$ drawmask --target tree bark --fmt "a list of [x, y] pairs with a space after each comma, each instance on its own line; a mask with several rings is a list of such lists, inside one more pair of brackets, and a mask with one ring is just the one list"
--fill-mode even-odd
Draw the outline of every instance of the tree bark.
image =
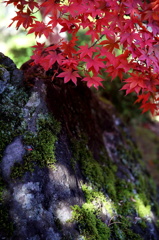
[[146, 170], [144, 162], [136, 144], [132, 138], [130, 132], [116, 115], [115, 110], [110, 104], [106, 104], [81, 82], [76, 86], [71, 83], [64, 84], [62, 79], [50, 81], [49, 73], [45, 73], [39, 66], [24, 65], [22, 70], [17, 69], [13, 61], [1, 53], [0, 58], [0, 97], [1, 113], [0, 128], [1, 132], [0, 193], [0, 239], [31, 240], [85, 240], [126, 240], [130, 239], [159, 240], [158, 219], [159, 215], [158, 198], [155, 184]]

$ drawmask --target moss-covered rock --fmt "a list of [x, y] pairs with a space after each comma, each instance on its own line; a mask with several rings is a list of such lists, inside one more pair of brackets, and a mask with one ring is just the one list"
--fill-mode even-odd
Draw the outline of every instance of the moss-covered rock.
[[[15, 137], [19, 136], [24, 132], [25, 128], [23, 120], [23, 110], [22, 108], [25, 104], [27, 100], [29, 95], [25, 91], [23, 87], [19, 87], [22, 81], [22, 73], [19, 71], [11, 60], [0, 53], [0, 141], [0, 165], [2, 169], [3, 168], [2, 158], [7, 145], [11, 143]], [[6, 196], [8, 192], [7, 188], [8, 184], [4, 178], [4, 173], [1, 168], [0, 172], [0, 238], [3, 238], [5, 236], [9, 238], [12, 236], [14, 230], [14, 225], [10, 216], [9, 208], [10, 209], [9, 203], [9, 199], [6, 199], [5, 194]], [[13, 72], [17, 71], [17, 78], [20, 80], [17, 85], [13, 80]], [[8, 161], [8, 166], [9, 168], [10, 161]], [[5, 169], [6, 172], [6, 166]]]
[[[1, 106], [1, 136], [3, 140], [1, 144], [1, 151], [2, 161], [0, 165], [2, 173], [0, 180], [0, 206], [1, 216], [0, 238], [24, 240], [28, 239], [81, 240], [158, 240], [158, 223], [159, 215], [158, 198], [155, 184], [147, 171], [140, 152], [136, 144], [132, 139], [128, 129], [116, 115], [111, 105], [100, 100], [81, 82], [76, 87], [72, 83], [64, 84], [62, 79], [55, 79], [52, 83], [47, 74], [38, 72], [38, 67], [28, 65], [25, 71], [25, 77], [34, 76], [30, 74], [36, 69], [36, 79], [32, 79], [35, 86], [24, 88], [20, 74], [16, 68], [13, 62], [0, 54], [0, 70], [0, 75], [3, 81], [1, 98], [0, 102]], [[57, 67], [57, 63], [52, 70]], [[6, 234], [11, 231], [11, 235]]]
[[[85, 195], [86, 203], [81, 208], [76, 206], [73, 208], [74, 212], [73, 219], [78, 222], [80, 231], [87, 239], [88, 233], [93, 234], [89, 229], [89, 224], [84, 222], [89, 221], [93, 224], [92, 229], [96, 227], [96, 223], [94, 219], [94, 215], [99, 220], [105, 223], [105, 227], [110, 229], [108, 236], [104, 239], [115, 239], [113, 240], [122, 239], [145, 239], [145, 237], [138, 235], [138, 229], [134, 233], [132, 229], [136, 229], [135, 224], [141, 225], [142, 231], [146, 232], [148, 228], [148, 221], [154, 222], [154, 211], [152, 214], [152, 207], [157, 199], [155, 183], [154, 184], [152, 179], [146, 173], [143, 167], [139, 165], [137, 157], [142, 157], [138, 149], [136, 150], [133, 143], [129, 140], [125, 146], [121, 145], [116, 148], [117, 153], [121, 160], [115, 165], [109, 157], [107, 153], [102, 151], [102, 156], [99, 160], [95, 160], [88, 147], [86, 140], [78, 139], [78, 141], [73, 140], [73, 162], [80, 165], [82, 172], [85, 177], [85, 182], [90, 185], [83, 185], [82, 189]], [[138, 164], [137, 173], [135, 169], [131, 169], [131, 173], [132, 177], [130, 178], [130, 174], [127, 175], [127, 171], [123, 174], [123, 178], [118, 174], [121, 168], [126, 170], [133, 166], [135, 162]], [[99, 234], [96, 238], [98, 230], [94, 230], [94, 236], [89, 239], [102, 239]], [[91, 211], [91, 214], [85, 214], [86, 208], [87, 205], [87, 210]], [[130, 163], [130, 166], [125, 167], [125, 165]], [[91, 216], [93, 220], [90, 220]], [[143, 231], [143, 226], [145, 227]], [[81, 224], [82, 220], [83, 224]]]
[[43, 167], [47, 167], [54, 168], [55, 166], [56, 159], [55, 158], [55, 143], [57, 140], [57, 133], [59, 133], [60, 129], [60, 124], [56, 121], [51, 116], [47, 115], [40, 115], [37, 119], [37, 133], [29, 132], [24, 133], [23, 138], [23, 142], [26, 147], [27, 154], [23, 157], [23, 162], [21, 163], [16, 163], [13, 167], [11, 173], [11, 178], [14, 179], [23, 176], [25, 172], [31, 171], [32, 172], [36, 166]]

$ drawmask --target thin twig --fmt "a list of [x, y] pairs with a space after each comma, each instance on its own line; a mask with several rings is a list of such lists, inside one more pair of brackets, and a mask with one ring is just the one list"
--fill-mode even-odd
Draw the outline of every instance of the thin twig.
[[122, 222], [112, 222], [114, 223], [110, 223], [108, 226], [108, 227], [114, 224], [118, 223], [122, 224]]
[[103, 37], [104, 36], [106, 35], [104, 34], [102, 34], [99, 39], [94, 42], [89, 48], [90, 48], [96, 45], [98, 41], [100, 41]]

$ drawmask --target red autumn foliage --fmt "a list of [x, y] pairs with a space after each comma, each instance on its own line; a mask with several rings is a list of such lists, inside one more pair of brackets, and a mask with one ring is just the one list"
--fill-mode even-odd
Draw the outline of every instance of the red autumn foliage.
[[[28, 32], [28, 34], [33, 33], [35, 37], [44, 35], [47, 39], [58, 23], [62, 26], [61, 32], [67, 31], [72, 38], [68, 42], [64, 41], [60, 41], [54, 46], [54, 50], [59, 49], [56, 53], [47, 47], [47, 55], [41, 54], [44, 50], [46, 44], [41, 44], [37, 42], [32, 58], [36, 64], [40, 64], [46, 71], [57, 61], [63, 71], [56, 77], [63, 77], [65, 82], [72, 81], [76, 84], [78, 78], [80, 78], [78, 71], [78, 67], [83, 70], [84, 76], [81, 80], [86, 81], [88, 87], [94, 86], [96, 88], [102, 85], [102, 73], [104, 69], [113, 79], [117, 76], [119, 76], [124, 85], [122, 89], [126, 90], [126, 95], [134, 91], [137, 95], [137, 102], [140, 102], [143, 112], [150, 110], [153, 113], [158, 114], [159, 71], [159, 0], [146, 1], [140, 0], [70, 0], [66, 1], [62, 0], [41, 0], [37, 2], [36, 0], [5, 0], [6, 4], [14, 4], [17, 16], [12, 19], [16, 24], [16, 28], [23, 26]], [[91, 40], [91, 44], [82, 46], [78, 45], [79, 39], [79, 31], [85, 28], [85, 34], [90, 36]], [[48, 15], [50, 19], [47, 25], [43, 20], [36, 19], [35, 14], [38, 11], [42, 11], [44, 15]], [[126, 79], [123, 77], [127, 75]]]

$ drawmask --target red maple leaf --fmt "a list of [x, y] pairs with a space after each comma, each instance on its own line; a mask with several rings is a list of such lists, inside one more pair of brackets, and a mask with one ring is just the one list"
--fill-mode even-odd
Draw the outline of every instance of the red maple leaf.
[[33, 0], [30, 0], [28, 3], [28, 7], [32, 10], [34, 10], [34, 8], [38, 8], [39, 10], [39, 7], [38, 3]]
[[69, 69], [63, 68], [63, 71], [65, 71], [61, 73], [56, 77], [64, 78], [64, 83], [66, 83], [70, 81], [71, 79], [76, 85], [77, 83], [77, 78], [79, 77], [80, 79], [80, 76], [77, 71], [73, 71], [70, 67]]
[[144, 104], [142, 104], [140, 108], [142, 109], [142, 113], [149, 111], [150, 111], [152, 115], [156, 112], [154, 111], [157, 111], [157, 105], [154, 103], [148, 102]]
[[61, 32], [76, 33], [79, 29], [79, 25], [78, 27], [79, 20], [72, 18], [74, 17], [69, 16], [68, 19], [59, 19], [59, 23], [62, 27], [63, 28], [59, 31]]
[[86, 33], [86, 35], [92, 36], [91, 37], [92, 42], [93, 42], [97, 39], [99, 38], [99, 34], [95, 31], [94, 27], [89, 27], [89, 29]]
[[103, 86], [101, 82], [102, 80], [103, 82], [103, 79], [99, 77], [95, 76], [92, 77], [88, 76], [86, 78], [85, 76], [82, 80], [82, 81], [86, 81], [87, 82], [87, 86], [90, 88], [92, 86], [94, 86], [97, 90], [99, 86]]
[[86, 62], [86, 66], [89, 71], [93, 71], [94, 73], [99, 72], [100, 69], [105, 67], [105, 64], [103, 63], [103, 59], [99, 58], [99, 55], [96, 55], [94, 58], [90, 57], [89, 56], [84, 58], [83, 60]]
[[47, 55], [48, 56], [42, 57], [40, 58], [39, 63], [45, 70], [46, 71], [50, 69], [51, 67], [52, 69], [53, 64], [56, 62], [58, 62], [59, 65], [62, 65], [62, 61], [64, 58], [62, 54], [63, 53], [56, 53], [58, 52], [54, 51], [55, 52], [49, 51]]
[[40, 36], [45, 35], [45, 36], [47, 39], [49, 35], [52, 31], [52, 28], [43, 22], [37, 21], [36, 20], [35, 24], [32, 24], [32, 26], [30, 30], [29, 29], [28, 34], [35, 33], [36, 38], [37, 36], [42, 37]]
[[107, 40], [105, 40], [101, 42], [100, 41], [100, 45], [106, 45], [106, 48], [109, 50], [107, 51], [113, 52], [114, 49], [116, 49], [114, 48], [119, 49], [119, 40], [116, 39], [118, 38], [114, 35], [116, 34], [109, 36], [107, 36]]
[[23, 4], [24, 5], [28, 3], [24, 0], [7, 0], [3, 2], [7, 4], [5, 5], [14, 4], [14, 6], [17, 6], [19, 4]]
[[84, 59], [85, 56], [89, 56], [91, 58], [92, 57], [92, 53], [96, 52], [97, 51], [93, 48], [88, 46], [88, 44], [87, 44], [83, 46], [78, 47], [80, 48], [77, 53], [80, 53], [80, 57], [81, 61], [83, 57]]
[[125, 51], [124, 53], [116, 57], [112, 54], [111, 53], [107, 53], [107, 60], [106, 67], [107, 65], [106, 73], [107, 71], [112, 78], [113, 79], [118, 76], [119, 76], [121, 80], [123, 78], [123, 74], [124, 72], [128, 72], [133, 65], [128, 62], [129, 52], [130, 51]]
[[40, 7], [42, 10], [44, 15], [51, 14], [51, 12], [53, 16], [57, 16], [58, 11], [60, 11], [60, 5], [59, 5], [57, 0], [46, 0], [48, 1], [44, 1], [41, 5]]
[[151, 95], [149, 92], [147, 93], [141, 94], [137, 96], [137, 100], [134, 102], [137, 103], [142, 102], [144, 104], [148, 101]]
[[70, 57], [69, 58], [73, 56], [74, 53], [75, 55], [77, 51], [76, 51], [75, 47], [76, 41], [79, 39], [77, 37], [73, 37], [69, 42], [65, 42], [63, 41], [60, 46], [62, 50], [63, 53], [67, 55], [66, 56]]
[[10, 27], [13, 23], [17, 21], [16, 27], [18, 30], [21, 25], [26, 29], [32, 25], [33, 21], [34, 18], [35, 20], [35, 17], [34, 16], [30, 16], [31, 12], [29, 8], [28, 7], [27, 12], [23, 12], [23, 11], [16, 12], [17, 16], [16, 15], [13, 19], [12, 17], [12, 23], [8, 26]]
[[67, 68], [69, 68], [77, 70], [78, 62], [77, 60], [73, 58], [68, 58], [70, 59], [65, 59], [62, 61], [62, 65]]
[[122, 90], [126, 90], [126, 95], [129, 94], [129, 93], [134, 91], [138, 94], [139, 93], [141, 89], [147, 89], [147, 83], [148, 79], [147, 77], [140, 74], [140, 75], [136, 73], [136, 74], [134, 73], [130, 73], [131, 77], [130, 77], [124, 81], [124, 82], [128, 83], [124, 85], [121, 89]]
[[44, 49], [45, 43], [42, 43], [36, 42], [36, 45], [32, 46], [32, 48], [35, 48], [34, 53], [34, 54], [39, 53], [41, 53]]

